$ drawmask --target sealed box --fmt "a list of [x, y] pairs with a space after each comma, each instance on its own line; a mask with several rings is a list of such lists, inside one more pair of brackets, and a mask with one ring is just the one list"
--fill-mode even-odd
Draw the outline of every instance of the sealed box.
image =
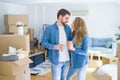
[[31, 80], [30, 77], [30, 71], [31, 70], [28, 69], [24, 70], [24, 72], [16, 75], [14, 76], [8, 76], [0, 75], [0, 80]]
[[5, 25], [5, 31], [8, 33], [12, 33], [17, 34], [17, 29], [16, 25]]
[[27, 25], [29, 24], [29, 19], [28, 15], [19, 14], [17, 15], [11, 14], [8, 14], [4, 15], [4, 24], [7, 25], [16, 25], [17, 22], [21, 22]]
[[[18, 27], [17, 29], [16, 25], [4, 25], [6, 26], [5, 29], [6, 33], [9, 33], [18, 34]], [[27, 34], [28, 32], [28, 27], [26, 27], [28, 26], [24, 27], [24, 34]]]

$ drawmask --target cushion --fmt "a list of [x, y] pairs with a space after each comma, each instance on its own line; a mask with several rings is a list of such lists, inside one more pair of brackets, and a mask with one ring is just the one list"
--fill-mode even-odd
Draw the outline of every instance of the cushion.
[[112, 42], [112, 38], [93, 38], [92, 41], [93, 39], [92, 43], [93, 47], [105, 47], [106, 43], [110, 41], [111, 42]]
[[111, 48], [112, 46], [112, 42], [110, 41], [108, 41], [105, 45], [106, 48]]
[[9, 49], [8, 54], [15, 55], [17, 50], [17, 49], [11, 46], [9, 46]]

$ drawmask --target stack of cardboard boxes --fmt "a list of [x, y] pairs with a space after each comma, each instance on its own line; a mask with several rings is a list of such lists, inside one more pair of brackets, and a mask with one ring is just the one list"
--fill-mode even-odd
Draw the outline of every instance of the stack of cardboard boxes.
[[10, 45], [11, 46], [17, 48], [22, 48], [24, 51], [21, 53], [19, 54], [25, 54], [26, 56], [24, 58], [16, 60], [17, 61], [0, 61], [0, 80], [30, 80], [30, 74], [29, 63], [31, 63], [31, 61], [28, 56], [29, 54], [29, 35], [25, 35], [21, 36], [17, 35], [0, 35], [0, 55], [8, 53], [8, 49]]
[[20, 15], [22, 14], [16, 15], [11, 14], [7, 14], [5, 15], [4, 16], [4, 21], [5, 29], [5, 33], [3, 34], [18, 34], [18, 31], [16, 25], [17, 22], [21, 22], [27, 25], [28, 26], [24, 27], [24, 33], [25, 35], [28, 34], [30, 35], [30, 40], [32, 41], [34, 38], [34, 29], [30, 28], [28, 28], [29, 22], [29, 16], [27, 15], [22, 15], [24, 14]]
[[18, 31], [16, 25], [17, 22], [21, 22], [27, 25], [28, 26], [24, 27], [24, 35], [29, 35], [30, 37], [30, 42], [29, 40], [30, 44], [30, 50], [32, 48], [33, 50], [35, 42], [34, 37], [34, 29], [32, 28], [28, 28], [29, 23], [29, 19], [28, 15], [19, 14], [19, 15], [10, 14], [6, 14], [5, 16], [4, 14], [4, 18], [5, 32], [3, 34], [7, 35], [5, 34], [9, 35], [7, 34], [12, 35], [10, 34], [14, 35], [12, 34], [17, 35], [18, 33]]
[[[4, 21], [6, 33], [12, 33], [17, 34], [17, 30], [16, 23], [18, 22], [22, 22], [27, 25], [28, 25], [29, 21], [28, 15], [15, 15], [7, 14], [9, 15], [4, 15]], [[24, 33], [26, 34], [28, 30], [27, 31], [27, 27], [24, 28]]]

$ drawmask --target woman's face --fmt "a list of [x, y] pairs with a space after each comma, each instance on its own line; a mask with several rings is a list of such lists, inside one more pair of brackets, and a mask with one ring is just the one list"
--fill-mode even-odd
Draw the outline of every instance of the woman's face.
[[74, 24], [72, 22], [71, 26], [73, 32], [74, 29]]

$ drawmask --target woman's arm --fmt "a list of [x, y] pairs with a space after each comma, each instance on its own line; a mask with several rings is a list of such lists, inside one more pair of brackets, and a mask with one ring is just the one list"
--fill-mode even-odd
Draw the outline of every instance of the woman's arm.
[[79, 45], [83, 47], [74, 47], [73, 52], [77, 54], [83, 55], [87, 55], [88, 50], [89, 46], [89, 39], [88, 35], [85, 35], [82, 43], [83, 44]]

